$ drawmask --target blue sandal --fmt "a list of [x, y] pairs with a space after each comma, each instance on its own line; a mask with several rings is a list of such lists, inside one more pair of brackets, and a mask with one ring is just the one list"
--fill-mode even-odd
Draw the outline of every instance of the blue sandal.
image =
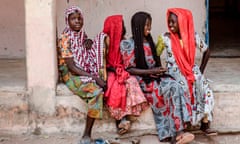
[[91, 144], [91, 138], [89, 137], [84, 137], [80, 140], [79, 144]]
[[94, 142], [94, 144], [110, 144], [108, 140], [106, 140], [99, 138], [100, 139], [95, 139]]

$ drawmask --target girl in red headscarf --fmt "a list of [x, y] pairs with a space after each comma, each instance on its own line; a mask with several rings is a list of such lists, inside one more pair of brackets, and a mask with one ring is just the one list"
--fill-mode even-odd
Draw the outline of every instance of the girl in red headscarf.
[[124, 68], [123, 63], [122, 56], [120, 52], [120, 43], [123, 38], [124, 40], [125, 30], [122, 15], [114, 15], [106, 18], [104, 25], [103, 31], [97, 37], [99, 42], [94, 42], [94, 43], [104, 47], [105, 46], [106, 61], [107, 71], [107, 89], [105, 92], [105, 101], [111, 116], [117, 120], [117, 126], [119, 134], [124, 134], [129, 130], [130, 126], [130, 122], [127, 118], [127, 116], [139, 116], [141, 112], [148, 108], [148, 104], [140, 87], [135, 77], [129, 75], [129, 74]]
[[[216, 135], [216, 132], [210, 129], [209, 126], [210, 121], [212, 121], [212, 113], [214, 104], [214, 100], [212, 91], [209, 87], [208, 80], [204, 78], [203, 73], [209, 58], [209, 50], [207, 46], [204, 42], [194, 30], [194, 27], [192, 13], [188, 10], [180, 8], [173, 8], [167, 10], [167, 20], [169, 32], [164, 34], [159, 37], [157, 45], [157, 51], [159, 56], [164, 48], [167, 51], [166, 60], [168, 72], [175, 80], [181, 84], [185, 91], [189, 95], [188, 99], [191, 101], [192, 109], [192, 125], [201, 124], [201, 130], [207, 135]], [[203, 55], [202, 62], [199, 68], [199, 66], [195, 64], [195, 58], [196, 48], [198, 48]]]

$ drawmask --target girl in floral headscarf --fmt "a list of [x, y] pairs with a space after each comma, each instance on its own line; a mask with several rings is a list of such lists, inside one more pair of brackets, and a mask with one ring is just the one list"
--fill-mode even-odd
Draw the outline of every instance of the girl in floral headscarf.
[[83, 29], [83, 15], [81, 9], [75, 6], [72, 6], [65, 11], [66, 28], [64, 30], [60, 38], [58, 43], [59, 61], [59, 70], [63, 81], [72, 92], [77, 95], [87, 103], [88, 109], [87, 116], [86, 125], [82, 140], [81, 139], [80, 144], [90, 144], [91, 140], [91, 132], [94, 121], [97, 118], [102, 118], [103, 100], [103, 90], [106, 84], [100, 74], [100, 67], [102, 67], [101, 59], [97, 49], [91, 46], [93, 42], [89, 39], [87, 39], [87, 36]]
[[[194, 27], [192, 14], [190, 10], [179, 8], [172, 8], [167, 10], [167, 20], [169, 32], [164, 34], [160, 36], [158, 41], [157, 46], [158, 55], [160, 55], [163, 49], [166, 49], [166, 57], [168, 72], [184, 89], [185, 93], [189, 95], [188, 99], [189, 99], [191, 103], [192, 115], [192, 125], [201, 125], [201, 130], [207, 135], [217, 135], [216, 131], [210, 129], [209, 123], [212, 121], [212, 113], [214, 104], [214, 100], [213, 93], [208, 84], [208, 80], [204, 78], [203, 73], [209, 58], [209, 51], [208, 47], [198, 34], [194, 32]], [[195, 55], [197, 47], [203, 55], [202, 62], [200, 67], [195, 64]]]

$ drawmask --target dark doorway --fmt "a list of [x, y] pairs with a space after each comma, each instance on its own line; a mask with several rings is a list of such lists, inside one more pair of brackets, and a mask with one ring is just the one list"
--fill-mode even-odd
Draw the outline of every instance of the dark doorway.
[[240, 57], [240, 1], [238, 0], [209, 0], [209, 43], [211, 51], [211, 57]]

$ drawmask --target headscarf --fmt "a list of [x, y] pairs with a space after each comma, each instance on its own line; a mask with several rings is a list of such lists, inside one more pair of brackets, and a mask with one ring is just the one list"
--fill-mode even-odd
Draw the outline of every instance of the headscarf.
[[94, 75], [97, 75], [98, 73], [96, 55], [96, 49], [94, 48], [88, 49], [88, 50], [82, 46], [84, 42], [87, 38], [87, 36], [83, 28], [78, 32], [72, 30], [69, 25], [68, 21], [69, 17], [69, 15], [73, 13], [78, 12], [83, 20], [83, 14], [80, 8], [76, 6], [71, 6], [70, 8], [66, 9], [65, 14], [65, 20], [66, 26], [63, 32], [63, 34], [67, 34], [70, 38], [70, 42], [71, 50], [73, 54], [74, 60], [75, 65], [79, 68], [85, 71]]
[[115, 74], [111, 73], [108, 74], [108, 80], [107, 85], [108, 83], [108, 88], [106, 92], [105, 91], [105, 95], [108, 99], [107, 100], [107, 104], [111, 107], [116, 108], [120, 108], [125, 109], [126, 105], [126, 93], [125, 80], [129, 77], [129, 73], [124, 70], [124, 67], [121, 53], [120, 52], [120, 42], [122, 37], [123, 25], [123, 20], [122, 15], [114, 15], [106, 18], [104, 25], [103, 32], [109, 36], [110, 38], [110, 42], [108, 50], [107, 59], [107, 67], [111, 67], [115, 69]]
[[170, 31], [170, 35], [172, 48], [173, 54], [176, 60], [176, 62], [181, 72], [185, 77], [187, 80], [192, 103], [194, 103], [193, 90], [193, 83], [195, 79], [192, 70], [193, 67], [195, 62], [195, 40], [194, 33], [195, 35], [193, 20], [192, 14], [189, 10], [180, 8], [172, 8], [167, 10], [167, 20], [169, 16], [171, 12], [172, 13], [176, 15], [178, 20], [179, 29], [183, 44], [183, 49], [180, 43], [180, 38], [179, 40], [178, 34], [175, 34]]

